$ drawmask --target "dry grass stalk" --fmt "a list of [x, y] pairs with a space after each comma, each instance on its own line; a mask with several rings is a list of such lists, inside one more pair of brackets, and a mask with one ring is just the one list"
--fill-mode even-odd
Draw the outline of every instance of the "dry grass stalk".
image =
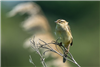
[[[51, 40], [55, 40], [55, 39], [51, 33], [51, 29], [48, 21], [39, 5], [33, 2], [24, 2], [26, 3], [21, 3], [14, 7], [8, 14], [9, 17], [12, 17], [19, 13], [22, 15], [22, 14], [26, 13], [30, 16], [26, 19], [25, 20], [24, 22], [23, 20], [22, 26], [24, 29], [26, 31], [31, 32], [29, 31], [34, 31], [33, 36], [35, 32], [36, 35], [38, 37], [34, 39], [36, 39], [36, 41], [35, 41], [36, 43], [39, 37], [41, 39], [48, 43], [50, 43]], [[46, 57], [49, 57], [50, 56], [56, 59], [52, 60], [52, 62], [54, 62], [55, 67], [67, 67], [65, 66], [70, 67], [69, 63], [68, 62], [64, 63], [60, 60], [62, 60], [62, 57], [61, 56], [56, 54], [57, 53], [49, 52], [46, 54]], [[26, 48], [30, 47], [30, 44], [29, 39], [33, 37], [34, 36], [31, 37], [25, 41], [24, 46]], [[51, 47], [56, 50], [55, 44], [54, 46], [52, 43]], [[57, 59], [57, 62], [61, 63], [59, 64], [61, 65], [57, 66], [56, 61]], [[48, 40], [47, 38], [48, 36]]]

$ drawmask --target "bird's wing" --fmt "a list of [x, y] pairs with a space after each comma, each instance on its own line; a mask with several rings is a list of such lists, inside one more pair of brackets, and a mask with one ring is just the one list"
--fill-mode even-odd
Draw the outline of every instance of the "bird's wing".
[[71, 34], [71, 30], [69, 25], [68, 24], [68, 29]]
[[[70, 26], [68, 26], [68, 29], [71, 35], [72, 35], [71, 32]], [[70, 44], [72, 47], [73, 43], [73, 37]]]

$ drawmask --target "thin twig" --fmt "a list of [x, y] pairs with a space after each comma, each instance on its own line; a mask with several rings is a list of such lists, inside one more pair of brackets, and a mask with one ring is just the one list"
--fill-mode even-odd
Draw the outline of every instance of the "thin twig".
[[29, 41], [33, 44], [32, 48], [35, 49], [35, 50], [39, 55], [41, 58], [41, 62], [43, 66], [43, 67], [47, 67], [47, 66], [44, 60], [46, 59], [44, 58], [43, 57], [39, 50], [38, 45], [37, 43], [36, 45], [34, 39], [33, 41], [31, 40]]
[[29, 62], [31, 63], [36, 67], [36, 66], [33, 62], [31, 56], [31, 55], [28, 56], [30, 57]]
[[[79, 67], [81, 67], [75, 60], [70, 52], [69, 51], [66, 58], [64, 54], [67, 49], [68, 48], [66, 48], [61, 44], [63, 43], [58, 43], [59, 37], [57, 40], [50, 43], [46, 43], [46, 42], [40, 39], [39, 40], [45, 44], [42, 44], [38, 42], [37, 45], [34, 40], [35, 36], [32, 41], [31, 39], [30, 42], [33, 44], [32, 47], [39, 55], [41, 58], [41, 60], [43, 67], [47, 67], [47, 66], [44, 60], [45, 60], [44, 56], [46, 52], [49, 52], [50, 51], [55, 53], [61, 56], [67, 60], [74, 63], [75, 64]], [[54, 44], [57, 50], [57, 51], [50, 46], [50, 44]], [[42, 48], [43, 49], [47, 49], [42, 53], [40, 53], [40, 49]], [[62, 54], [59, 49], [58, 50], [57, 45], [60, 47], [63, 52]], [[69, 57], [68, 55], [69, 53]], [[31, 60], [32, 60], [32, 59], [31, 58]]]

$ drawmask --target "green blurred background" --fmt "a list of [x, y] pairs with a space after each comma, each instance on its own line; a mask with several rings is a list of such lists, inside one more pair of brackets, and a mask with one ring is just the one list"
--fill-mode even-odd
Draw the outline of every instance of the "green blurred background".
[[[49, 23], [52, 28], [52, 33], [53, 33], [55, 28], [55, 24], [54, 21], [60, 18], [64, 19], [68, 21], [71, 28], [74, 40], [73, 39], [74, 43], [73, 45], [70, 49], [70, 51], [74, 57], [77, 62], [83, 67], [99, 67], [99, 28], [99, 19], [100, 8], [99, 6], [100, 2], [96, 1], [97, 2], [93, 1], [73, 1], [35, 1], [42, 9], [45, 15], [50, 23]], [[2, 1], [1, 4], [1, 63], [2, 67], [35, 67], [30, 63], [29, 62], [29, 55], [32, 55], [32, 58], [35, 57], [33, 60], [37, 67], [41, 67], [41, 63], [39, 57], [36, 53], [32, 53], [27, 49], [23, 48], [23, 44], [25, 40], [31, 36], [33, 34], [28, 34], [25, 30], [24, 32], [22, 28], [20, 25], [22, 21], [24, 21], [27, 16], [27, 14], [21, 15], [23, 16], [19, 15], [19, 14], [11, 18], [8, 18], [6, 15], [12, 8], [18, 4], [24, 2], [28, 2], [26, 1]], [[76, 67], [76, 65], [70, 62], [69, 63], [73, 66], [71, 67]]]

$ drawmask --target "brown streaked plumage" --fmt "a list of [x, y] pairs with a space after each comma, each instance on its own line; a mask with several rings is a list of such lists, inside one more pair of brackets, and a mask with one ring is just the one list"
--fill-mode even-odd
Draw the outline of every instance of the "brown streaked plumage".
[[[56, 24], [56, 32], [55, 32], [58, 37], [60, 37], [60, 39], [64, 46], [65, 48], [66, 46], [67, 50], [65, 53], [66, 56], [68, 54], [70, 45], [72, 46], [73, 40], [73, 39], [70, 28], [67, 21], [66, 21], [62, 19], [58, 19], [56, 22], [57, 26]], [[67, 60], [64, 58], [63, 61], [64, 62]]]

